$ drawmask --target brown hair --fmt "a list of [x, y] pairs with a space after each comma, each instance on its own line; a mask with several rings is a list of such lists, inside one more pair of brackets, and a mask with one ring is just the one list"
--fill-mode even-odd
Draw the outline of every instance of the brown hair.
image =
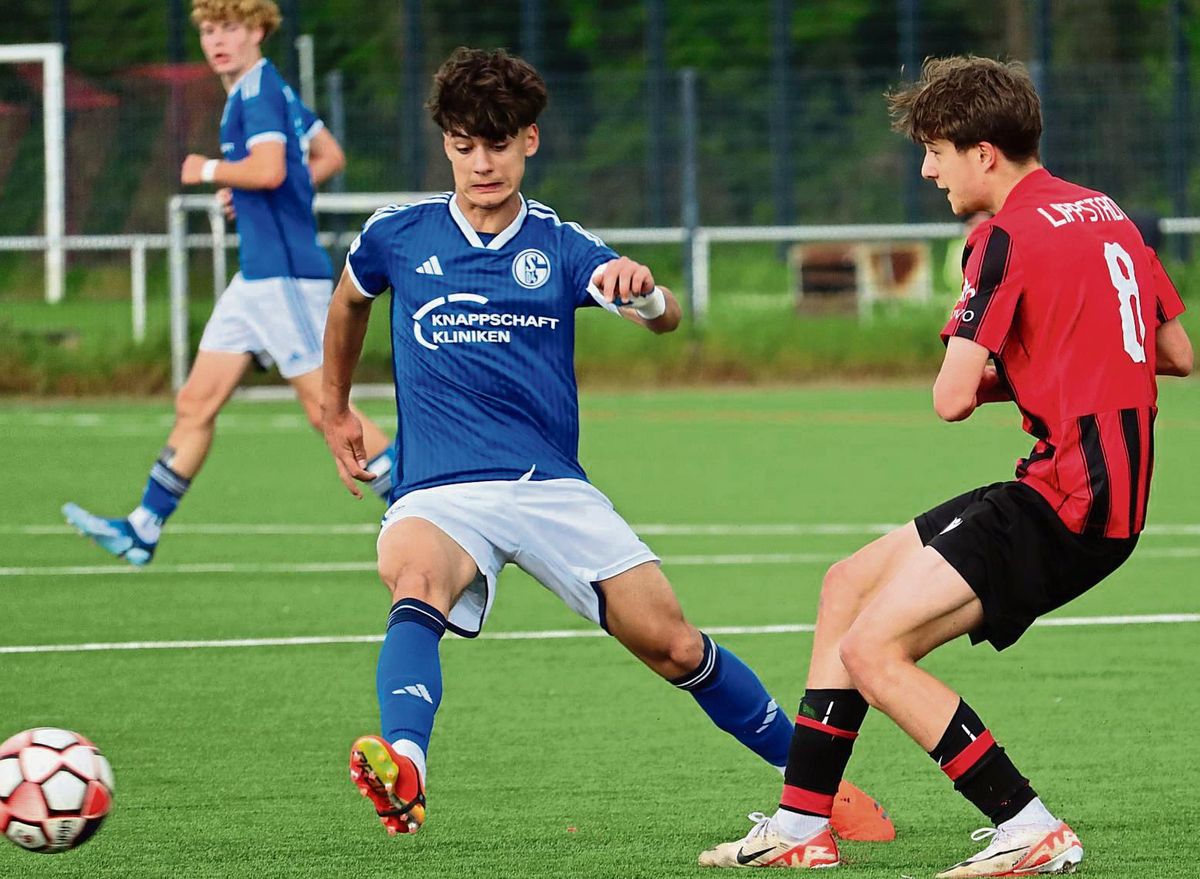
[[281, 25], [282, 18], [279, 8], [273, 0], [193, 0], [191, 18], [196, 27], [204, 21], [219, 22], [230, 21], [243, 24], [251, 28], [262, 28], [264, 41]]
[[950, 140], [959, 151], [984, 141], [993, 144], [1012, 161], [1021, 162], [1038, 157], [1042, 123], [1040, 100], [1025, 67], [1018, 62], [1002, 62], [973, 55], [925, 60], [919, 80], [906, 88], [886, 94], [894, 129], [920, 144], [942, 139]]
[[519, 129], [533, 124], [547, 104], [548, 97], [544, 80], [530, 64], [499, 49], [491, 52], [459, 46], [435, 74], [433, 89], [427, 107], [436, 123], [444, 132], [484, 138], [490, 141], [501, 142], [515, 135]]

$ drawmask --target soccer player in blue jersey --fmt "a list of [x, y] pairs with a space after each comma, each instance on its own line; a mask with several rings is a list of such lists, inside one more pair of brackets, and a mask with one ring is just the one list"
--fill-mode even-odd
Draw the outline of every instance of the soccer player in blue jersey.
[[378, 541], [378, 569], [393, 601], [376, 675], [383, 736], [365, 735], [351, 745], [350, 775], [391, 834], [417, 831], [425, 819], [426, 753], [443, 688], [438, 643], [447, 630], [471, 638], [479, 633], [495, 600], [498, 573], [508, 563], [519, 565], [585, 618], [603, 627], [652, 670], [692, 695], [714, 722], [776, 768], [785, 762], [793, 726], [746, 664], [688, 623], [655, 555], [587, 478], [577, 459], [579, 415], [573, 357], [576, 309], [599, 306], [655, 333], [672, 332], [680, 323], [681, 309], [672, 293], [656, 285], [650, 268], [615, 253], [602, 240], [520, 192], [526, 162], [539, 148], [537, 119], [547, 100], [544, 81], [530, 65], [503, 52], [458, 49], [438, 72], [430, 107], [452, 169], [455, 191], [412, 204], [382, 208], [368, 220], [350, 252], [326, 325], [323, 407], [325, 434], [344, 483], [371, 478], [358, 419], [348, 407], [348, 395], [373, 301], [390, 288], [399, 429], [395, 485]]
[[[108, 519], [96, 516], [70, 502], [62, 508], [67, 521], [107, 551], [137, 566], [152, 560], [162, 528], [202, 466], [212, 444], [217, 416], [255, 357], [262, 363], [274, 363], [293, 387], [310, 423], [320, 430], [322, 335], [332, 289], [332, 266], [317, 241], [312, 204], [315, 186], [341, 170], [345, 159], [335, 138], [298, 98], [261, 51], [261, 42], [279, 26], [282, 16], [272, 0], [194, 0], [192, 14], [206, 59], [228, 92], [220, 127], [222, 159], [189, 154], [180, 171], [184, 185], [207, 183], [229, 188], [240, 239], [240, 270], [218, 301], [206, 326], [191, 373], [176, 399], [176, 419], [163, 450], [151, 469], [141, 503], [127, 518]], [[383, 498], [390, 492], [392, 456], [388, 438], [375, 424], [363, 420], [369, 467], [377, 474], [370, 486]]]

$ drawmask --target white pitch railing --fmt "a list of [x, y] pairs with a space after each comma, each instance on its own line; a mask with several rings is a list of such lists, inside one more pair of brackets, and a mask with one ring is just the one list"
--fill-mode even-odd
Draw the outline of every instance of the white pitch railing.
[[[170, 325], [173, 386], [179, 388], [185, 380], [189, 363], [188, 326], [188, 251], [207, 248], [212, 254], [214, 300], [222, 294], [228, 281], [227, 250], [238, 247], [238, 236], [229, 234], [221, 208], [212, 195], [176, 195], [168, 201], [168, 235], [63, 236], [55, 243], [50, 236], [0, 237], [0, 251], [47, 251], [56, 246], [64, 253], [72, 251], [129, 251], [131, 276], [131, 318], [134, 339], [141, 343], [146, 333], [146, 253], [151, 250], [167, 250], [170, 279]], [[683, 227], [594, 229], [595, 233], [612, 244], [685, 244], [690, 240], [691, 313], [696, 322], [703, 323], [709, 311], [711, 250], [714, 244], [737, 242], [788, 242], [889, 241], [953, 239], [963, 234], [960, 224], [951, 222], [920, 224], [864, 224], [742, 227], [698, 227], [690, 231]], [[315, 202], [316, 213], [355, 214], [354, 230], [339, 234], [324, 232], [318, 236], [323, 246], [347, 248], [352, 241], [362, 220], [379, 207], [391, 203], [401, 204], [427, 197], [427, 193], [318, 193]], [[1200, 217], [1162, 218], [1159, 229], [1165, 234], [1200, 235]], [[187, 215], [198, 212], [208, 216], [208, 233], [188, 233]], [[47, 256], [47, 273], [53, 261]]]

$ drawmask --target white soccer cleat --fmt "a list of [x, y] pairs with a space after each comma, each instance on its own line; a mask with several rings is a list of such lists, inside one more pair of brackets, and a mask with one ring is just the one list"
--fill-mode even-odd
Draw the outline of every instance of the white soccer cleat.
[[744, 838], [733, 842], [723, 843], [701, 853], [698, 859], [699, 866], [740, 868], [745, 867], [816, 868], [837, 867], [840, 861], [837, 845], [828, 826], [806, 839], [798, 840], [782, 836], [771, 817], [755, 811], [748, 816], [756, 825]]
[[991, 841], [985, 849], [974, 856], [938, 874], [936, 879], [966, 879], [970, 877], [1009, 877], [1042, 874], [1058, 874], [1073, 873], [1083, 858], [1083, 848], [1077, 836], [1065, 822], [1061, 822], [1051, 829], [1044, 826], [1017, 826], [1010, 829], [982, 828], [972, 833], [972, 839], [978, 841], [991, 837]]

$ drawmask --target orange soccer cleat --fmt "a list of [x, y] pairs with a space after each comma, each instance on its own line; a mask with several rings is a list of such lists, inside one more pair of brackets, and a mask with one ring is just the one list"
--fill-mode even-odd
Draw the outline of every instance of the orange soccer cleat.
[[397, 754], [385, 740], [377, 736], [369, 735], [358, 738], [352, 746], [350, 757], [350, 777], [364, 797], [370, 799], [381, 821], [391, 836], [400, 833], [415, 833], [424, 823], [426, 812], [425, 794], [419, 772], [411, 759]]
[[840, 839], [856, 841], [892, 841], [896, 835], [895, 827], [887, 811], [872, 797], [850, 782], [842, 780], [835, 796], [830, 822], [831, 829]]

